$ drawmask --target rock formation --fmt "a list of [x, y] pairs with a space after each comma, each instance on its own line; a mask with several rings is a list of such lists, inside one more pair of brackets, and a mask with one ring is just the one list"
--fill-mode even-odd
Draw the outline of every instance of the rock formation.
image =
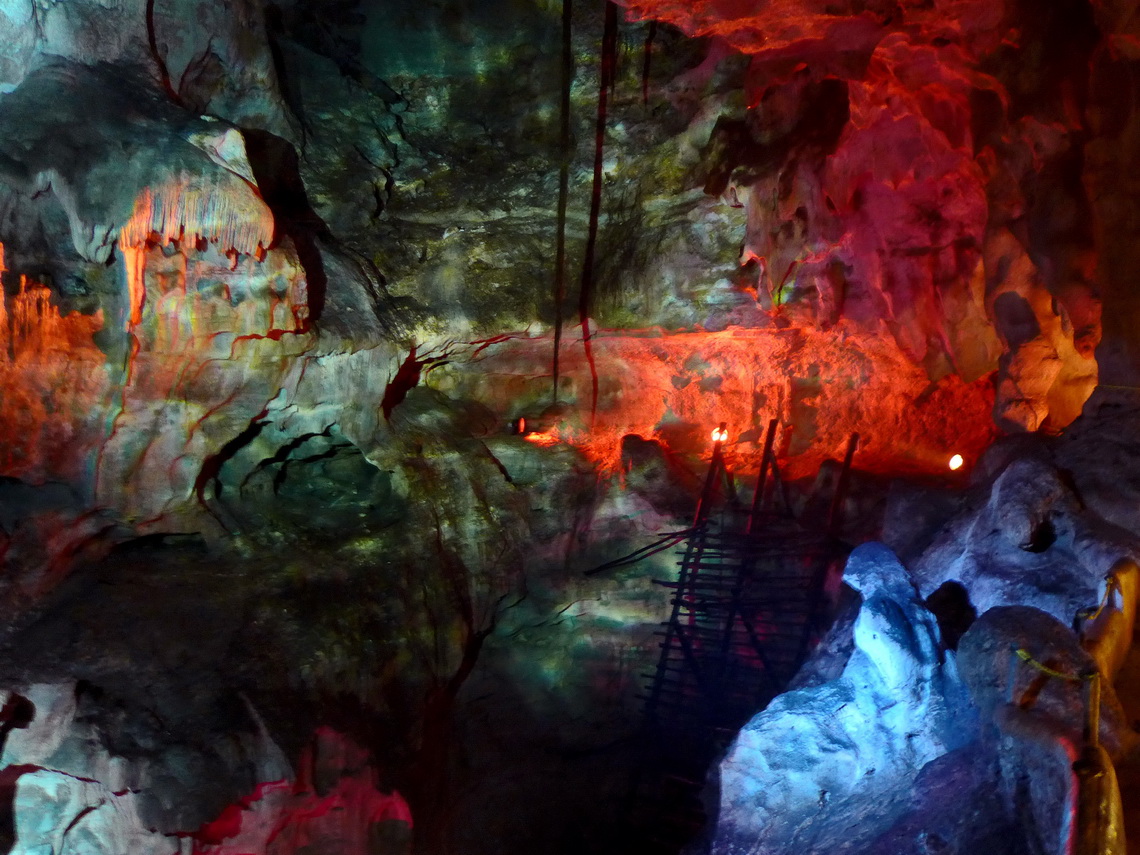
[[[1137, 378], [1135, 198], [1135, 23], [1128, 3], [1062, 0], [1043, 9], [1017, 0], [690, 2], [411, 2], [407, 0], [0, 0], [0, 603], [0, 684], [11, 698], [4, 755], [16, 852], [83, 844], [87, 851], [356, 852], [406, 849], [410, 810], [417, 852], [608, 851], [640, 758], [624, 739], [638, 727], [638, 690], [668, 598], [651, 580], [674, 573], [669, 554], [602, 576], [582, 573], [690, 524], [714, 425], [728, 425], [727, 461], [741, 486], [753, 483], [769, 419], [782, 426], [776, 455], [795, 509], [813, 508], [812, 477], [860, 434], [847, 536], [888, 541], [912, 575], [879, 547], [857, 551], [846, 577], [863, 595], [851, 654], [813, 663], [836, 680], [784, 696], [742, 735], [729, 767], [746, 782], [760, 737], [800, 746], [820, 764], [781, 755], [795, 785], [764, 797], [771, 824], [726, 790], [731, 837], [839, 845], [842, 822], [868, 820], [843, 846], [892, 845], [951, 782], [990, 783], [1009, 770], [955, 728], [972, 715], [931, 615], [945, 582], [960, 584], [975, 611], [1029, 603], [1065, 623], [1102, 596], [1106, 571], [1135, 554], [1134, 452], [1126, 390]], [[892, 801], [873, 822], [865, 811], [869, 793]], [[925, 829], [928, 852], [960, 833]], [[992, 811], [979, 847], [1007, 821]], [[967, 460], [961, 476], [945, 473], [953, 453]]]
[[970, 742], [973, 709], [958, 677], [953, 655], [942, 647], [936, 620], [922, 605], [904, 566], [882, 545], [868, 543], [851, 554], [843, 580], [862, 595], [862, 605], [853, 625], [854, 649], [838, 679], [781, 695], [742, 730], [720, 767], [721, 805], [712, 852], [858, 851], [895, 824], [908, 806], [907, 797], [920, 770], [933, 760]]

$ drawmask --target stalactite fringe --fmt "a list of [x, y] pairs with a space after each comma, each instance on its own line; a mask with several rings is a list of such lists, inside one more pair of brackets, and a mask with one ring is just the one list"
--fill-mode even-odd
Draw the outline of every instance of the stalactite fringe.
[[224, 182], [208, 181], [183, 175], [155, 190], [146, 187], [136, 200], [133, 214], [120, 233], [120, 241], [123, 246], [140, 247], [155, 233], [162, 242], [191, 239], [215, 243], [224, 250], [253, 255], [262, 254], [273, 242], [274, 222], [271, 211], [252, 188], [235, 176]]

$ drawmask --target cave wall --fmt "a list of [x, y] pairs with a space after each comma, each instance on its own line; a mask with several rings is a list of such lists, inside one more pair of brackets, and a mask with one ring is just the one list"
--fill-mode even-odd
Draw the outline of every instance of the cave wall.
[[[781, 420], [780, 458], [790, 478], [808, 477], [860, 433], [859, 469], [930, 476], [956, 451], [973, 463], [999, 432], [1060, 431], [1077, 416], [1104, 368], [1113, 383], [1132, 383], [1132, 88], [1134, 46], [1127, 4], [934, 2], [628, 3], [616, 31], [594, 268], [581, 271], [589, 235], [604, 3], [574, 5], [564, 296], [556, 297], [561, 10], [550, 3], [279, 2], [0, 2], [0, 401], [0, 522], [5, 568], [0, 593], [14, 615], [3, 649], [5, 685], [70, 685], [79, 665], [24, 659], [20, 650], [57, 647], [68, 616], [107, 602], [98, 584], [74, 595], [67, 580], [111, 571], [108, 588], [183, 559], [187, 536], [227, 573], [207, 586], [232, 629], [232, 650], [279, 650], [204, 674], [222, 693], [244, 691], [261, 710], [294, 703], [305, 726], [276, 711], [267, 722], [301, 770], [300, 745], [342, 708], [364, 710], [347, 723], [421, 819], [426, 849], [462, 839], [469, 852], [495, 851], [475, 822], [497, 817], [502, 838], [542, 848], [570, 835], [586, 806], [573, 781], [514, 822], [495, 814], [498, 798], [525, 799], [532, 782], [568, 764], [615, 799], [628, 781], [592, 754], [637, 720], [637, 677], [654, 660], [653, 631], [666, 603], [649, 578], [671, 572], [665, 560], [593, 585], [579, 574], [689, 520], [712, 426], [728, 422], [734, 470], [755, 472], [765, 423]], [[134, 695], [125, 678], [141, 655], [125, 643], [82, 675], [108, 691], [100, 709], [127, 698], [129, 731], [167, 704]], [[176, 686], [198, 629], [180, 626], [155, 645], [161, 678]], [[163, 545], [144, 559], [124, 560], [116, 546], [146, 535]], [[252, 778], [219, 794], [255, 814]], [[563, 318], [558, 389], [552, 368], [558, 314]], [[604, 836], [601, 820], [578, 828], [578, 844]], [[589, 319], [577, 317], [581, 288], [591, 288]], [[90, 646], [111, 644], [93, 617]], [[143, 634], [162, 637], [162, 619], [146, 619]], [[498, 788], [472, 796], [472, 781], [492, 779]], [[230, 818], [243, 835], [260, 820]], [[534, 433], [513, 435], [521, 416]]]

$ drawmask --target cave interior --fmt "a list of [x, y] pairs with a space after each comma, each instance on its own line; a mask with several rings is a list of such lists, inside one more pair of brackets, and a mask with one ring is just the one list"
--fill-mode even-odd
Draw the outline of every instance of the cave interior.
[[0, 0], [0, 855], [783, 855], [1120, 855], [1140, 842], [1140, 653], [1132, 647], [1140, 571], [1140, 3], [1124, 0]]

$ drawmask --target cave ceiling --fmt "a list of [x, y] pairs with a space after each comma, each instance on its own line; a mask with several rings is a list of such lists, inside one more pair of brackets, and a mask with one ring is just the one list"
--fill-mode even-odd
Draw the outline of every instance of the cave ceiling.
[[[976, 453], [994, 431], [1058, 431], [1075, 418], [1103, 371], [1130, 377], [1131, 134], [1131, 19], [1124, 5], [1064, 1], [1032, 15], [1020, 3], [627, 3], [616, 17], [614, 46], [604, 49], [603, 4], [577, 4], [571, 20], [566, 217], [559, 223], [561, 12], [551, 4], [371, 3], [8, 2], [3, 5], [0, 177], [8, 300], [20, 300], [21, 281], [50, 290], [54, 323], [105, 363], [79, 382], [48, 360], [36, 370], [57, 373], [74, 453], [24, 449], [13, 476], [81, 478], [101, 503], [117, 503], [103, 485], [146, 470], [151, 457], [166, 483], [143, 485], [156, 515], [183, 503], [211, 477], [206, 460], [280, 404], [288, 372], [322, 354], [350, 351], [393, 379], [414, 350], [443, 394], [480, 400], [504, 423], [560, 402], [572, 411], [557, 429], [604, 468], [624, 434], [678, 438], [726, 417], [737, 434], [835, 405], [856, 415], [799, 425], [805, 473], [859, 427], [870, 459], [906, 470], [941, 460], [948, 438], [923, 435], [947, 405], [958, 409], [964, 451]], [[145, 408], [173, 396], [184, 410], [179, 441], [136, 424], [125, 402], [136, 396]], [[377, 413], [338, 399], [324, 409], [344, 407], [353, 441], [367, 445]], [[605, 51], [613, 53], [602, 149], [594, 142]], [[488, 390], [476, 365], [485, 356], [511, 381]], [[675, 336], [707, 369], [670, 365]], [[785, 383], [733, 367], [758, 360], [791, 378]], [[24, 365], [12, 364], [14, 393], [34, 400]], [[659, 353], [631, 356], [646, 333], [666, 336]], [[557, 337], [564, 389], [547, 389], [554, 348]], [[643, 378], [660, 393], [628, 390], [622, 376]], [[560, 286], [554, 271], [560, 229], [566, 246]], [[247, 351], [277, 369], [251, 373]], [[817, 333], [839, 349], [815, 358]], [[890, 387], [872, 398], [857, 391], [870, 381]], [[235, 394], [247, 407], [213, 406]], [[600, 196], [591, 213], [595, 158]], [[897, 435], [873, 429], [885, 418]]]

